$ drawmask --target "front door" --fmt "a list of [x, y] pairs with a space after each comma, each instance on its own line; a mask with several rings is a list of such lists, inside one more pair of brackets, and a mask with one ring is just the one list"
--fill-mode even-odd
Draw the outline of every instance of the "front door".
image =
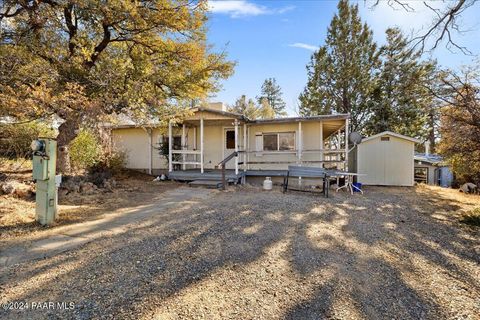
[[[234, 128], [224, 128], [223, 150], [223, 158], [222, 160], [228, 156], [235, 151], [235, 132]], [[235, 167], [235, 158], [232, 159], [226, 163], [226, 168], [229, 169], [234, 169]]]

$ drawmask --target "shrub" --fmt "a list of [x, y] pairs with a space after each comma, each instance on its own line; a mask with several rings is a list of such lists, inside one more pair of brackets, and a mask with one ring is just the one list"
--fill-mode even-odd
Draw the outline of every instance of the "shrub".
[[118, 174], [124, 169], [126, 161], [126, 153], [119, 151], [113, 151], [115, 152], [105, 153], [100, 160], [93, 165], [88, 168], [89, 180], [98, 186], [102, 185], [103, 181], [112, 177], [113, 176]]
[[31, 155], [31, 149], [30, 147], [32, 140], [42, 137], [55, 137], [56, 133], [47, 123], [34, 121], [32, 122], [21, 124], [0, 124], [0, 157], [10, 158], [8, 159], [29, 158]]
[[71, 163], [74, 168], [79, 169], [86, 169], [93, 166], [98, 162], [101, 161], [102, 155], [102, 148], [96, 136], [92, 132], [88, 130], [82, 129], [75, 139], [71, 142], [69, 146], [70, 156]]
[[460, 221], [463, 223], [475, 226], [480, 226], [480, 207], [478, 207], [465, 214], [463, 216]]

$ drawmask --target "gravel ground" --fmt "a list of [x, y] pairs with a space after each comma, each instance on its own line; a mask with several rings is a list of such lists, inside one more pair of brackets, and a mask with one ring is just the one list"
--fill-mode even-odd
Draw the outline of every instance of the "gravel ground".
[[[290, 192], [284, 196], [280, 191], [264, 192], [254, 188], [239, 188], [234, 191], [220, 192], [213, 191], [210, 198], [183, 204], [176, 210], [161, 212], [153, 219], [132, 225], [125, 233], [91, 243], [77, 250], [42, 260], [8, 267], [0, 276], [0, 301], [35, 302], [74, 302], [73, 310], [38, 310], [0, 311], [0, 319], [66, 318], [87, 319], [95, 318], [108, 319], [325, 319], [480, 319], [480, 251], [479, 230], [459, 224], [455, 216], [479, 203], [478, 197], [457, 198], [437, 189], [415, 188], [367, 188], [365, 196], [339, 193], [328, 199], [307, 193]], [[158, 200], [145, 204], [142, 208], [153, 208]]]

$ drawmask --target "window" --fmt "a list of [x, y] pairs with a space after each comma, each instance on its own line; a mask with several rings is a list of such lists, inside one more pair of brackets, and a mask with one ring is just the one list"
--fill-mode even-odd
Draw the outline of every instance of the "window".
[[428, 172], [428, 168], [424, 167], [418, 167], [414, 169], [414, 181], [418, 183], [427, 183]]
[[278, 137], [279, 141], [279, 150], [294, 150], [295, 148], [295, 137], [294, 133], [279, 133]]
[[235, 131], [231, 130], [227, 130], [226, 133], [226, 148], [229, 149], [235, 149]]
[[268, 151], [277, 151], [278, 149], [278, 138], [277, 134], [264, 134], [263, 137], [263, 150]]
[[[173, 150], [180, 150], [182, 149], [181, 140], [181, 136], [174, 136], [172, 137], [173, 143]], [[169, 141], [169, 140], [168, 136], [163, 136], [162, 143], [168, 147]]]
[[278, 151], [295, 150], [295, 132], [286, 132], [284, 133], [269, 133], [263, 134], [263, 151]]
[[381, 137], [381, 141], [390, 141], [390, 137]]

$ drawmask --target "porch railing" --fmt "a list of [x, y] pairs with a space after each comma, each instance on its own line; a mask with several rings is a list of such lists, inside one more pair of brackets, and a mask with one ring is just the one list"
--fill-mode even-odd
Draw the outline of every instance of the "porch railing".
[[222, 188], [224, 191], [226, 188], [226, 173], [225, 175], [226, 163], [228, 162], [232, 159], [238, 157], [239, 153], [237, 150], [229, 155], [218, 164], [217, 164], [216, 168], [221, 167]]
[[[195, 155], [195, 159], [196, 159], [196, 155], [201, 155], [201, 151], [199, 150], [172, 150], [172, 154], [178, 154], [187, 156], [188, 155]], [[179, 161], [172, 161], [172, 164], [189, 165], [199, 165], [202, 163], [198, 161], [185, 161], [182, 159]]]

